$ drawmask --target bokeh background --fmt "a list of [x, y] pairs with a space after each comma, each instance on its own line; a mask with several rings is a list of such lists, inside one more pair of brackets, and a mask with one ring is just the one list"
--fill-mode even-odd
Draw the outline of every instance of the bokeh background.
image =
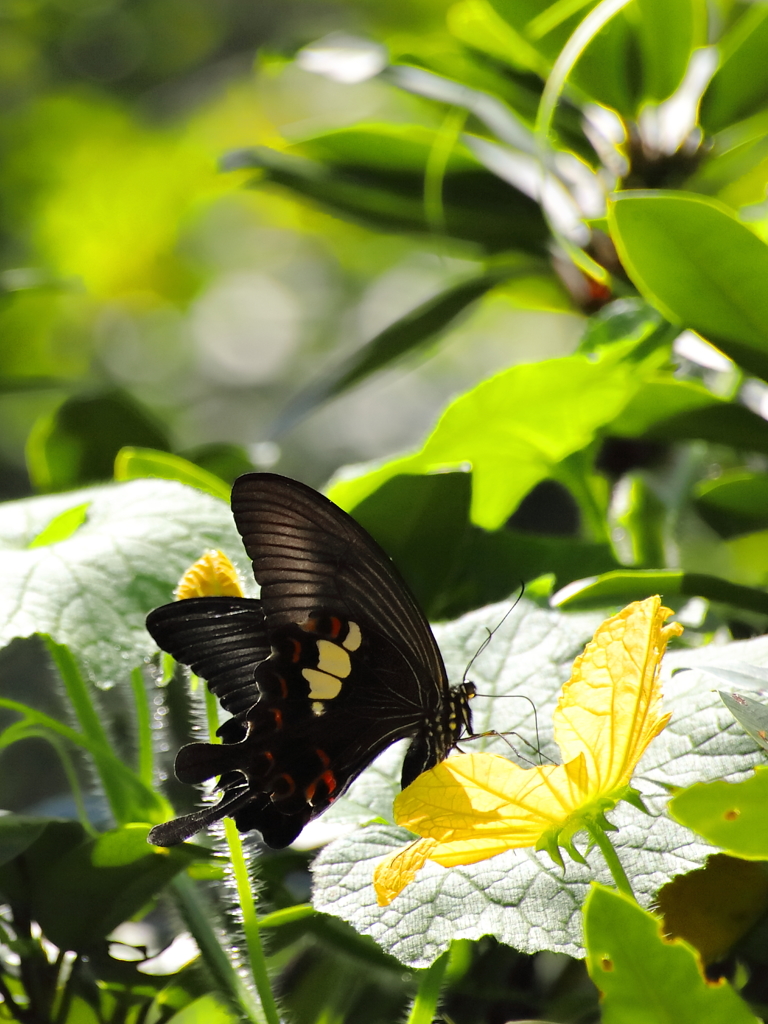
[[[228, 479], [249, 468], [271, 468], [321, 486], [339, 466], [394, 453], [418, 443], [447, 399], [501, 367], [572, 351], [583, 321], [551, 279], [538, 290], [497, 289], [451, 330], [436, 349], [380, 374], [286, 430], [275, 430], [281, 411], [302, 386], [415, 306], [480, 266], [481, 253], [468, 243], [371, 231], [313, 208], [272, 184], [248, 186], [252, 173], [220, 169], [228, 152], [263, 144], [278, 150], [328, 129], [377, 120], [436, 126], [436, 107], [376, 79], [350, 83], [317, 75], [289, 59], [298, 49], [332, 33], [385, 40], [394, 52], [407, 52], [411, 38], [436, 53], [447, 46], [444, 0], [380, 4], [364, 0], [218, 0], [8, 0], [0, 14], [0, 290], [0, 499], [111, 477], [111, 457], [124, 443], [164, 448], [184, 455]], [[39, 455], [63, 429], [99, 437], [91, 459], [77, 467]]]

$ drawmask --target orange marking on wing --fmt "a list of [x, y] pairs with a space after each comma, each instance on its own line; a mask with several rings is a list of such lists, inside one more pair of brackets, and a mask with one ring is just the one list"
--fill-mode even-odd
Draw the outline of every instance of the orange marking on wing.
[[304, 631], [309, 632], [316, 632], [318, 625], [318, 620], [314, 618], [310, 618], [301, 623], [299, 623], [299, 627]]
[[291, 660], [295, 663], [299, 661], [301, 657], [301, 652], [302, 648], [300, 642], [294, 638], [290, 638], [294, 648]]
[[[284, 773], [277, 777], [277, 782], [284, 780], [287, 785], [287, 789], [283, 792], [281, 791], [278, 795], [284, 798], [290, 796], [294, 793], [296, 786], [295, 781], [292, 776], [286, 773]], [[283, 789], [283, 787], [274, 786], [274, 790]]]
[[329, 770], [322, 774], [321, 779], [325, 782], [329, 796], [332, 794], [337, 787], [337, 782], [334, 773]]
[[280, 710], [276, 708], [271, 708], [270, 710], [273, 716], [275, 724], [275, 727], [279, 730], [283, 728], [283, 718], [282, 714]]
[[318, 748], [315, 748], [315, 752], [318, 756], [323, 766], [326, 768], [330, 765], [330, 759], [328, 755], [322, 750]]
[[316, 782], [312, 782], [305, 788], [304, 792], [307, 802], [311, 801], [315, 793], [316, 789]]
[[281, 676], [276, 676], [277, 679], [280, 685], [281, 689], [281, 694], [284, 699], [288, 697], [288, 686], [285, 678]]
[[331, 628], [330, 626], [330, 634], [332, 638], [336, 639], [339, 635], [342, 627], [342, 623], [340, 619], [334, 616], [333, 615], [330, 619]]

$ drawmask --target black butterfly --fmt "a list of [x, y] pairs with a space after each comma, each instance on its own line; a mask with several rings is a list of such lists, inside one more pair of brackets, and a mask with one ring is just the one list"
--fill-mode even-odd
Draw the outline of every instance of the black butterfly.
[[241, 832], [257, 828], [268, 846], [280, 849], [293, 841], [308, 821], [322, 813], [375, 757], [396, 740], [413, 736], [401, 770], [403, 787], [447, 756], [465, 728], [471, 734], [469, 699], [475, 692], [471, 682], [449, 687], [444, 664], [427, 620], [388, 556], [356, 521], [315, 490], [283, 476], [253, 473], [238, 478], [232, 490], [232, 511], [262, 593], [259, 599], [217, 597], [181, 600], [158, 608], [148, 615], [147, 628], [159, 646], [204, 678], [231, 717], [219, 728], [222, 744], [192, 743], [178, 753], [175, 768], [178, 780], [192, 785], [219, 775], [220, 802], [153, 828], [149, 841], [162, 847], [177, 844], [226, 814], [232, 816]]

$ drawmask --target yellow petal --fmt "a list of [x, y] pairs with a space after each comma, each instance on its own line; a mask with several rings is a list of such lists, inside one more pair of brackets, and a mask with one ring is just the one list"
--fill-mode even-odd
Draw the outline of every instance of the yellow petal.
[[184, 573], [174, 593], [178, 600], [198, 597], [221, 596], [240, 597], [244, 596], [237, 570], [223, 552], [216, 550], [209, 550]]
[[679, 622], [664, 626], [664, 620], [673, 613], [662, 605], [658, 596], [630, 605], [603, 623], [574, 665], [571, 679], [564, 687], [554, 715], [554, 735], [565, 762], [581, 754], [585, 757], [591, 792], [597, 794], [608, 793], [628, 783], [638, 760], [650, 742], [666, 725], [670, 715], [661, 715], [660, 661], [670, 638], [683, 632]]
[[393, 900], [415, 877], [430, 855], [437, 842], [431, 839], [420, 839], [384, 859], [375, 869], [373, 882], [377, 897], [378, 906], [387, 907]]
[[471, 863], [510, 848], [534, 846], [544, 831], [563, 825], [574, 811], [583, 805], [588, 784], [584, 758], [580, 756], [566, 765], [548, 765], [525, 769], [498, 755], [481, 753], [455, 756], [424, 773], [396, 798], [394, 808], [397, 823], [421, 835], [436, 840], [441, 844], [428, 857], [441, 863]]

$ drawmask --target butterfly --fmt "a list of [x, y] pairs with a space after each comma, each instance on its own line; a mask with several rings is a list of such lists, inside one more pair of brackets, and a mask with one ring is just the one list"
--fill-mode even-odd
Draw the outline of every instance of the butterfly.
[[218, 730], [222, 743], [191, 743], [180, 750], [174, 767], [179, 780], [193, 785], [218, 776], [219, 802], [152, 828], [149, 838], [154, 845], [173, 846], [228, 814], [241, 832], [257, 829], [268, 846], [279, 850], [293, 842], [307, 823], [324, 812], [383, 750], [400, 738], [412, 738], [402, 766], [402, 787], [445, 758], [463, 733], [472, 734], [469, 701], [476, 689], [469, 681], [450, 688], [439, 648], [424, 614], [389, 557], [353, 518], [309, 486], [275, 474], [251, 473], [236, 479], [231, 500], [234, 519], [261, 589], [260, 598], [230, 597], [189, 598], [161, 606], [148, 614], [147, 627], [158, 646], [203, 678], [231, 717]]

